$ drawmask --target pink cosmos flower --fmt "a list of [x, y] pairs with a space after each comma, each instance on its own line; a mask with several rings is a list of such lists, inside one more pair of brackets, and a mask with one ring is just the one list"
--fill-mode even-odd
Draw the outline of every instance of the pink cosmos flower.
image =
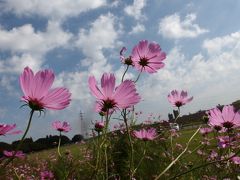
[[219, 136], [218, 139], [219, 143], [218, 141], [218, 146], [221, 148], [225, 148], [230, 146], [233, 142], [233, 138], [232, 138], [228, 136]]
[[230, 159], [234, 162], [232, 163], [239, 165], [240, 163], [240, 157], [239, 156], [235, 156], [232, 158]]
[[206, 128], [200, 128], [200, 131], [199, 131], [202, 135], [206, 135], [210, 133], [211, 131], [212, 133], [212, 128], [204, 127]]
[[213, 160], [217, 158], [218, 157], [218, 153], [216, 151], [212, 150], [208, 158], [208, 160]]
[[22, 98], [23, 102], [24, 101], [28, 104], [31, 109], [36, 110], [42, 110], [46, 108], [56, 110], [60, 110], [65, 108], [69, 105], [71, 93], [69, 93], [68, 89], [64, 88], [56, 88], [50, 89], [53, 83], [55, 77], [53, 71], [48, 69], [43, 71], [38, 71], [35, 75], [33, 72], [29, 67], [26, 67], [23, 72], [20, 76], [20, 85], [24, 95]]
[[12, 151], [8, 151], [4, 150], [3, 153], [6, 157], [10, 157], [8, 158], [15, 156], [13, 157], [22, 158], [26, 155], [21, 151], [16, 151], [18, 152]]
[[131, 58], [136, 69], [140, 71], [144, 71], [150, 73], [154, 73], [158, 70], [164, 67], [164, 63], [162, 62], [166, 57], [166, 56], [165, 52], [161, 51], [160, 45], [154, 42], [149, 43], [147, 40], [142, 40], [134, 47], [132, 51]]
[[223, 127], [227, 129], [238, 127], [240, 126], [240, 110], [236, 112], [235, 113], [234, 108], [232, 105], [228, 105], [223, 107], [222, 112], [220, 109], [216, 108], [212, 109], [207, 112], [209, 120], [208, 122], [210, 126], [212, 126], [215, 128], [220, 129]]
[[170, 94], [168, 94], [168, 100], [173, 106], [180, 107], [191, 101], [192, 101], [193, 97], [188, 97], [188, 93], [187, 92], [182, 90], [181, 92], [177, 90], [172, 90]]
[[53, 173], [50, 171], [43, 171], [40, 173], [41, 179], [42, 180], [47, 180], [55, 178], [54, 177]]
[[136, 131], [133, 131], [133, 133], [134, 137], [135, 137], [142, 140], [146, 141], [150, 140], [154, 140], [157, 136], [157, 134], [156, 129], [152, 128], [151, 128], [147, 130], [146, 129], [142, 129], [138, 131], [134, 130]]
[[105, 125], [104, 122], [96, 122], [95, 125], [95, 130], [98, 132], [102, 131]]
[[10, 134], [8, 135], [13, 134], [18, 134], [23, 132], [19, 130], [17, 131], [8, 132], [16, 128], [16, 124], [11, 124], [13, 125], [7, 124], [0, 124], [0, 136], [3, 135]]
[[126, 80], [119, 85], [119, 86], [115, 87], [115, 76], [112, 74], [104, 73], [101, 79], [101, 90], [98, 86], [96, 80], [94, 76], [90, 76], [88, 82], [91, 93], [97, 98], [96, 105], [96, 110], [99, 112], [107, 112], [111, 113], [113, 111], [117, 108], [128, 108], [136, 104], [140, 101], [140, 97], [138, 93], [137, 94], [135, 84], [134, 82], [130, 80]]
[[58, 121], [56, 121], [52, 123], [52, 127], [56, 130], [62, 132], [68, 132], [72, 129], [71, 128], [69, 123], [65, 121], [64, 122]]

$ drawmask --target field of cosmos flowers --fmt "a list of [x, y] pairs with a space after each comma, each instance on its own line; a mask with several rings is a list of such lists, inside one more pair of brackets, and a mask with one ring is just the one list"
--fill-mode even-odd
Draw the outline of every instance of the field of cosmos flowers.
[[[34, 179], [59, 179], [63, 180], [78, 179], [95, 179], [104, 180], [111, 179], [115, 180], [126, 179], [132, 180], [145, 179], [202, 179], [206, 180], [225, 179], [240, 179], [240, 135], [239, 131], [240, 121], [240, 112], [230, 105], [214, 108], [206, 112], [204, 119], [206, 123], [191, 129], [183, 129], [173, 128], [169, 122], [161, 123], [146, 123], [136, 124], [136, 116], [141, 116], [142, 112], [138, 112], [135, 107], [141, 101], [141, 96], [135, 86], [143, 73], [152, 74], [163, 68], [166, 55], [161, 49], [159, 44], [143, 40], [134, 46], [129, 56], [124, 55], [127, 49], [123, 47], [120, 52], [121, 63], [125, 66], [125, 71], [122, 76], [120, 84], [116, 85], [115, 75], [107, 72], [103, 74], [99, 84], [94, 76], [89, 76], [88, 83], [91, 94], [96, 98], [95, 109], [101, 119], [94, 124], [92, 137], [85, 142], [69, 146], [61, 147], [61, 135], [71, 130], [71, 125], [65, 121], [56, 121], [52, 124], [52, 128], [59, 132], [59, 141], [56, 149], [30, 154], [21, 151], [22, 144], [30, 128], [35, 114], [50, 110], [61, 110], [67, 107], [71, 102], [71, 92], [63, 87], [51, 88], [55, 78], [53, 70], [46, 69], [35, 73], [26, 66], [19, 78], [20, 85], [23, 95], [21, 99], [29, 108], [30, 114], [27, 127], [24, 132], [19, 131], [16, 124], [0, 124], [0, 136], [23, 134], [20, 142], [13, 152], [7, 149], [3, 151], [4, 156], [0, 160], [0, 179]], [[180, 116], [180, 108], [194, 99], [184, 90], [171, 90], [167, 98], [177, 112], [174, 120], [175, 124]], [[120, 123], [116, 127], [114, 131], [109, 130], [110, 119], [118, 117]], [[125, 75], [130, 68], [136, 69], [136, 79], [126, 79]]]

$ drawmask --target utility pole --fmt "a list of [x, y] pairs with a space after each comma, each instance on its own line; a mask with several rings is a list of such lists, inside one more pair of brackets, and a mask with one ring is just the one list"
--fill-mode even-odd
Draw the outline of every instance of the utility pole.
[[80, 128], [81, 134], [84, 138], [85, 133], [84, 131], [85, 129], [85, 125], [83, 115], [84, 114], [81, 110], [79, 114], [80, 122]]

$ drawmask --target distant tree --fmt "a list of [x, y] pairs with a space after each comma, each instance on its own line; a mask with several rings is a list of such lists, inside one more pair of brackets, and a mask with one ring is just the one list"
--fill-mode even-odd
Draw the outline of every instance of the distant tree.
[[4, 156], [3, 155], [3, 151], [6, 150], [12, 150], [12, 146], [9, 144], [4, 142], [0, 142], [0, 157]]
[[232, 105], [236, 108], [234, 109], [239, 110], [240, 108], [240, 100], [238, 100], [232, 103]]
[[[21, 146], [20, 150], [21, 150], [26, 153], [33, 151], [32, 150], [32, 148], [31, 148], [33, 144], [34, 143], [32, 138], [28, 138], [24, 139], [24, 140]], [[12, 142], [12, 145], [13, 149], [16, 149], [18, 146], [20, 142], [20, 140]]]
[[74, 134], [74, 138], [73, 136], [72, 141], [73, 143], [80, 142], [83, 140], [83, 135], [79, 134], [75, 135]]

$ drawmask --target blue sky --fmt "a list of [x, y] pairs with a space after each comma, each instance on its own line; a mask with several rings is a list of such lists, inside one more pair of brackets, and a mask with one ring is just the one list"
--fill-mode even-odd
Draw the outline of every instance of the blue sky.
[[[185, 89], [195, 98], [192, 103], [183, 108], [183, 113], [195, 112], [201, 109], [211, 108], [218, 104], [228, 104], [239, 99], [240, 85], [240, 25], [239, 21], [240, 9], [240, 2], [233, 0], [204, 0], [200, 1], [180, 0], [128, 0], [124, 1], [112, 0], [81, 0], [69, 1], [65, 0], [47, 1], [19, 0], [1, 0], [0, 5], [0, 93], [1, 97], [0, 106], [0, 123], [17, 123], [18, 129], [25, 130], [29, 112], [29, 108], [18, 108], [23, 104], [19, 101], [22, 94], [18, 80], [20, 74], [25, 66], [29, 66], [35, 71], [47, 68], [53, 69], [56, 74], [54, 86], [64, 86], [70, 89], [72, 96], [72, 103], [67, 109], [60, 111], [47, 111], [46, 115], [39, 117], [35, 115], [28, 137], [36, 138], [55, 133], [51, 128], [51, 123], [55, 120], [68, 120], [73, 128], [69, 136], [81, 132], [82, 128], [86, 130], [93, 121], [97, 119], [96, 113], [93, 113], [94, 98], [90, 95], [87, 85], [88, 75], [95, 75], [100, 79], [102, 72], [114, 72], [119, 81], [124, 69], [119, 60], [119, 51], [122, 46], [126, 46], [129, 54], [133, 46], [143, 39], [158, 42], [167, 54], [165, 62], [166, 66], [153, 75], [144, 74], [138, 84], [138, 88], [143, 100], [136, 108], [147, 113], [161, 114], [162, 119], [167, 118], [167, 113], [173, 111], [165, 96], [173, 89]], [[85, 124], [81, 129], [79, 117], [80, 110], [84, 113]], [[1, 141], [10, 141], [20, 138], [18, 136], [1, 137]], [[130, 71], [127, 76], [132, 79], [137, 76], [137, 71]]]

